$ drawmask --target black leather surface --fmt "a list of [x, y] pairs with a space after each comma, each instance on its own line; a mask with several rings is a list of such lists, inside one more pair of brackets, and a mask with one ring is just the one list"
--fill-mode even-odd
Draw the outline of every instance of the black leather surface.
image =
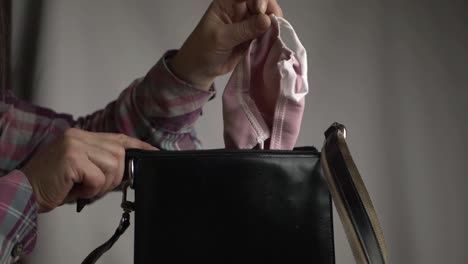
[[303, 149], [295, 151], [241, 151], [219, 150], [173, 152], [159, 152], [127, 151], [127, 158], [133, 158], [135, 163], [135, 263], [321, 263], [334, 263], [333, 225], [330, 194], [321, 173], [318, 151], [314, 149]]

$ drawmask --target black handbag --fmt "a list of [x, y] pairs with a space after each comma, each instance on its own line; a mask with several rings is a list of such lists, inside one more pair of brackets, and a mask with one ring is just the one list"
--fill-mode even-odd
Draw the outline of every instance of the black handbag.
[[[135, 240], [134, 263], [184, 263], [188, 261], [207, 263], [335, 263], [331, 194], [338, 210], [357, 263], [386, 263], [387, 253], [382, 231], [369, 196], [344, 141], [346, 134], [345, 126], [335, 123], [327, 130], [325, 143], [321, 153], [313, 147], [302, 147], [289, 151], [267, 150], [229, 150], [157, 151], [127, 150], [127, 179], [124, 183], [122, 206], [124, 213], [120, 224], [113, 237], [90, 254], [83, 263], [93, 263], [114, 244], [130, 223], [130, 212], [135, 210]], [[126, 201], [126, 192], [129, 187], [135, 189], [135, 202]]]

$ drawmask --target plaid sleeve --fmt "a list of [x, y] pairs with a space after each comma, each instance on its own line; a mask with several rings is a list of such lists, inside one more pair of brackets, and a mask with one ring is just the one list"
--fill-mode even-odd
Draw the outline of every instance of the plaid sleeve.
[[193, 125], [202, 113], [202, 106], [216, 94], [213, 85], [209, 91], [199, 89], [181, 80], [171, 72], [166, 62], [167, 59], [174, 55], [176, 51], [169, 51], [162, 58], [147, 74], [144, 78], [135, 81], [127, 89], [122, 92], [117, 100], [111, 103], [104, 109], [96, 112], [91, 115], [78, 119], [76, 126], [86, 130], [95, 131], [102, 131], [126, 134], [143, 140], [161, 149], [175, 150], [186, 149], [201, 149], [201, 144], [196, 135]]
[[15, 262], [24, 254], [30, 253], [34, 247], [36, 240], [37, 218], [37, 209], [31, 186], [25, 176], [21, 171], [15, 170], [0, 178], [0, 263], [11, 263]]
[[118, 99], [108, 104], [105, 108], [87, 116], [75, 119], [70, 115], [57, 113], [49, 109], [30, 104], [18, 99], [9, 91], [0, 90], [0, 263], [8, 263], [16, 261], [19, 257], [31, 251], [34, 246], [36, 236], [37, 210], [31, 187], [24, 174], [15, 168], [21, 168], [39, 147], [46, 145], [59, 136], [68, 128], [75, 127], [90, 131], [99, 132], [122, 133], [144, 140], [162, 149], [172, 150], [201, 148], [201, 144], [197, 138], [193, 125], [201, 114], [203, 105], [215, 95], [214, 87], [209, 91], [203, 91], [177, 78], [169, 69], [166, 60], [176, 52], [172, 51], [167, 53], [148, 73], [145, 77], [134, 82], [119, 95]]

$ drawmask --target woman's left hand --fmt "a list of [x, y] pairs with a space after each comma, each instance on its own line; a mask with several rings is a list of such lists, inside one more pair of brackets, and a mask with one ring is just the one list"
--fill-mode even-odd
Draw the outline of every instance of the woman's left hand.
[[195, 29], [183, 45], [179, 52], [169, 62], [171, 68], [178, 77], [198, 87], [208, 90], [216, 77], [227, 73], [234, 69], [248, 46], [248, 41], [258, 37], [265, 32], [271, 26], [270, 14], [274, 14], [277, 16], [282, 16], [282, 12], [280, 7], [276, 0], [214, 0]]

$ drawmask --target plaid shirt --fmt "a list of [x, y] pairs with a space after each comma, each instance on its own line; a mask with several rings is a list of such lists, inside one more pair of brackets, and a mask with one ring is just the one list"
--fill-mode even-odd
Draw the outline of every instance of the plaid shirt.
[[207, 92], [196, 88], [184, 82], [171, 73], [164, 59], [174, 53], [169, 51], [149, 72], [144, 78], [135, 81], [121, 93], [118, 99], [107, 105], [104, 109], [97, 111], [90, 115], [76, 119], [67, 114], [59, 114], [47, 109], [32, 105], [15, 98], [13, 94], [7, 91], [2, 93], [0, 99], [0, 263], [9, 263], [17, 261], [20, 257], [31, 252], [35, 246], [37, 226], [37, 211], [35, 199], [30, 185], [24, 174], [18, 169], [34, 152], [38, 147], [46, 145], [63, 133], [66, 128], [75, 127], [90, 131], [101, 132], [121, 133], [141, 139], [161, 149], [173, 150], [186, 149], [198, 149], [202, 147], [196, 136], [193, 125], [201, 114], [203, 105], [215, 95], [213, 87]]

